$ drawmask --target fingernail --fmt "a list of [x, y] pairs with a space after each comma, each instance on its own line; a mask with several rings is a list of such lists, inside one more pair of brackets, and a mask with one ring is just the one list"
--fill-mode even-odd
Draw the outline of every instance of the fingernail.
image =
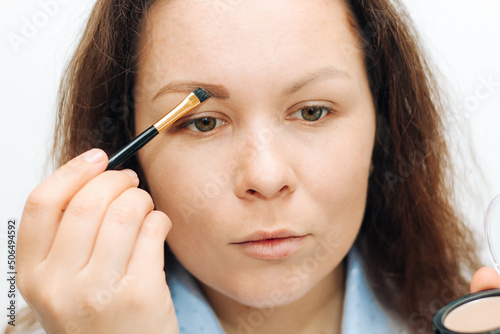
[[139, 177], [137, 175], [133, 170], [129, 169], [125, 169], [121, 171], [123, 172], [131, 177], [131, 178], [136, 179]]
[[105, 158], [105, 154], [102, 150], [94, 148], [86, 152], [82, 155], [82, 158], [86, 161], [90, 163], [97, 163], [101, 161]]

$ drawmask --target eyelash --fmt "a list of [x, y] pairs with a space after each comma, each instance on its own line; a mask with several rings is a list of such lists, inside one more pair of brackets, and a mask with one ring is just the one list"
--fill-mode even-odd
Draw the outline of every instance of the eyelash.
[[[215, 117], [209, 116], [200, 116], [202, 117], [197, 117], [189, 119], [176, 126], [176, 129], [180, 130], [188, 128], [191, 125], [200, 120], [207, 119], [215, 119], [216, 123], [215, 127], [211, 130], [206, 131], [194, 130], [190, 130], [198, 134], [209, 133], [213, 131], [213, 129], [217, 128], [226, 123], [225, 121]], [[333, 114], [335, 113], [333, 109], [327, 106], [323, 105], [307, 105], [289, 114], [292, 115], [299, 113], [302, 113], [303, 111], [308, 109], [315, 108], [321, 109], [321, 114], [318, 119], [313, 121], [309, 121], [303, 118], [302, 121], [311, 124], [320, 121], [325, 118], [329, 114]]]
[[299, 113], [301, 113], [306, 110], [309, 109], [321, 109], [321, 114], [319, 118], [313, 121], [303, 119], [306, 123], [311, 124], [319, 121], [326, 117], [329, 114], [334, 114], [334, 113], [333, 109], [324, 105], [318, 105], [320, 104], [316, 105], [306, 105], [303, 107], [295, 111], [290, 115], [293, 115]]
[[[215, 119], [217, 123], [214, 129], [225, 123], [227, 123], [219, 118], [210, 116], [200, 116], [202, 117], [197, 117], [189, 119], [175, 127], [180, 130], [184, 129], [200, 120], [205, 119]], [[207, 131], [192, 131], [201, 133], [213, 131], [212, 130], [208, 131]]]

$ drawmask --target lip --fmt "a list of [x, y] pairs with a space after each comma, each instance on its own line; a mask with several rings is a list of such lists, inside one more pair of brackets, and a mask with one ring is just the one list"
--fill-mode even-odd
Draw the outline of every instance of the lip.
[[295, 237], [300, 237], [305, 235], [288, 230], [284, 229], [279, 230], [271, 231], [257, 231], [250, 234], [242, 239], [241, 241], [235, 242], [235, 244], [239, 244], [247, 242], [259, 241], [263, 240], [272, 239], [277, 239]]
[[286, 258], [297, 252], [305, 242], [307, 235], [302, 235], [286, 230], [280, 230], [271, 232], [261, 231], [253, 233], [248, 236], [242, 241], [233, 244], [237, 246], [245, 254], [259, 259], [274, 260]]

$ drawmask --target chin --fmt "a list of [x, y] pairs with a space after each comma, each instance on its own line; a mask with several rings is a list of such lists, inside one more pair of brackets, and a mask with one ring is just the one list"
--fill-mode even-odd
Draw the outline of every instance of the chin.
[[255, 272], [247, 271], [231, 275], [231, 281], [220, 282], [210, 289], [216, 290], [216, 294], [221, 294], [245, 306], [256, 308], [264, 308], [284, 306], [295, 302], [301, 299], [318, 286], [318, 283], [332, 272], [331, 268], [325, 268], [321, 269], [302, 276], [291, 270], [280, 271], [278, 275], [277, 271], [267, 275], [260, 275]]
[[[254, 308], [271, 308], [285, 306], [294, 302], [302, 298], [313, 286], [306, 287], [304, 283], [300, 288], [294, 290], [290, 288], [282, 287], [274, 287], [266, 289], [260, 287], [259, 291], [252, 290], [251, 287], [243, 293], [238, 292], [229, 294], [228, 297], [243, 305]], [[249, 291], [252, 293], [247, 293]]]

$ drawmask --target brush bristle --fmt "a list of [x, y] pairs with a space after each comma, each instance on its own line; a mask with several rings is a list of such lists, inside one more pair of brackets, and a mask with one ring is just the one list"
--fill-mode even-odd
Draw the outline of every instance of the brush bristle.
[[208, 92], [201, 88], [197, 88], [193, 93], [195, 94], [198, 99], [199, 99], [200, 103], [204, 102], [205, 100], [211, 97], [211, 96]]

